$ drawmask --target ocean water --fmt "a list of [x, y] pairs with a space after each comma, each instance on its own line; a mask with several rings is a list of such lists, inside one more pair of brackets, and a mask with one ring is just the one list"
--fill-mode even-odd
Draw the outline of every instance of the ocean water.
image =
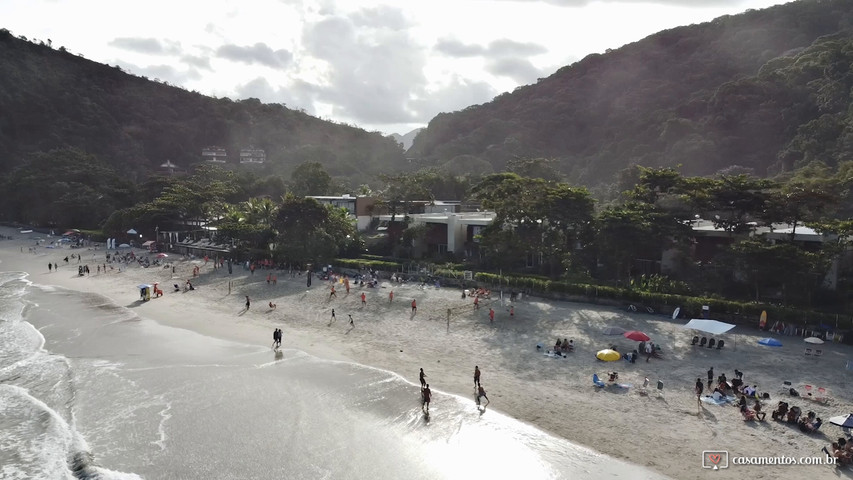
[[665, 477], [573, 444], [491, 410], [478, 411], [472, 399], [434, 391], [429, 418], [420, 411], [419, 387], [390, 372], [350, 363], [322, 360], [293, 349], [274, 353], [268, 346], [230, 342], [167, 326], [137, 315], [131, 306], [119, 306], [103, 296], [30, 283], [24, 273], [0, 272], [0, 479], [233, 479], [449, 479], [468, 478], [513, 479], [610, 478], [655, 479]]

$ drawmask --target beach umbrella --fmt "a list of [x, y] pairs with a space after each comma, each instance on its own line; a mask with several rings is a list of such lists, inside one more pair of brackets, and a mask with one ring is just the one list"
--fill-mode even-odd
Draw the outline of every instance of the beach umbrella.
[[853, 414], [846, 414], [848, 415], [843, 415], [832, 417], [829, 420], [830, 423], [838, 426], [844, 428], [853, 428]]
[[771, 338], [764, 338], [759, 340], [756, 342], [762, 345], [774, 347], [781, 347], [782, 343], [779, 341], [775, 339]]
[[131, 229], [127, 231], [127, 235], [128, 234], [134, 235], [138, 233], [135, 229]]
[[649, 341], [650, 337], [644, 333], [639, 331], [630, 331], [623, 334], [626, 338], [636, 341]]
[[119, 248], [129, 248], [130, 246], [129, 244], [125, 243], [119, 245]]
[[816, 344], [823, 344], [824, 342], [823, 340], [817, 337], [809, 337], [804, 339], [805, 343]]
[[158, 258], [164, 258], [169, 256], [165, 253], [159, 253], [155, 256]]
[[621, 354], [615, 350], [609, 349], [604, 349], [596, 353], [596, 357], [600, 360], [608, 362], [617, 361], [621, 360]]
[[611, 326], [606, 326], [603, 330], [603, 334], [606, 335], [620, 335], [625, 334], [626, 330], [619, 327]]

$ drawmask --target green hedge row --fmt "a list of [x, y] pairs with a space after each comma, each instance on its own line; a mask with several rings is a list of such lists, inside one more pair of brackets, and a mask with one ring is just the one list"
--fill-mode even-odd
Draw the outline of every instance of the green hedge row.
[[537, 278], [510, 276], [482, 272], [475, 275], [475, 280], [491, 285], [505, 285], [510, 288], [525, 289], [542, 294], [553, 293], [583, 296], [591, 299], [604, 298], [649, 306], [658, 311], [670, 311], [677, 307], [681, 308], [682, 316], [697, 318], [701, 316], [703, 306], [709, 306], [713, 318], [757, 325], [761, 311], [768, 311], [768, 329], [776, 320], [797, 325], [827, 325], [832, 328], [847, 329], [853, 327], [853, 319], [849, 316], [797, 309], [777, 305], [752, 302], [741, 302], [715, 298], [695, 297], [644, 291], [608, 286], [569, 283]]
[[402, 268], [401, 263], [378, 260], [361, 259], [343, 259], [339, 258], [334, 262], [337, 266], [347, 268], [366, 268], [384, 270], [397, 271]]
[[[758, 325], [758, 319], [762, 311], [767, 311], [769, 328], [776, 320], [797, 325], [815, 325], [824, 324], [834, 328], [845, 329], [853, 328], [853, 317], [784, 307], [779, 305], [734, 301], [716, 298], [695, 297], [637, 290], [618, 287], [564, 282], [551, 280], [544, 277], [533, 277], [517, 275], [501, 275], [485, 272], [479, 272], [474, 275], [474, 281], [493, 286], [504, 286], [510, 289], [524, 290], [546, 295], [550, 293], [581, 296], [591, 300], [606, 299], [649, 306], [659, 312], [668, 312], [679, 306], [681, 310], [681, 316], [699, 318], [702, 313], [702, 307], [707, 305], [712, 313], [712, 318], [743, 324]], [[399, 271], [402, 267], [402, 263], [378, 260], [363, 259], [339, 259], [335, 261], [339, 266], [351, 268], [365, 267], [389, 271]], [[464, 271], [446, 268], [436, 268], [435, 275], [449, 279], [460, 280], [464, 278]]]

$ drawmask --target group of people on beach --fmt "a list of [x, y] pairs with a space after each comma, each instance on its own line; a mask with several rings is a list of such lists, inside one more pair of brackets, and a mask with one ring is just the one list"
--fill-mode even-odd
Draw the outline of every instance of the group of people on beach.
[[[474, 375], [474, 379], [475, 401], [478, 407], [482, 406], [484, 411], [486, 406], [490, 403], [485, 390], [480, 383], [481, 373], [479, 366], [475, 366]], [[419, 376], [422, 406], [422, 410], [427, 414], [429, 413], [429, 405], [431, 401], [431, 392], [429, 384], [425, 380], [427, 376], [422, 368], [420, 367]], [[481, 404], [484, 399], [486, 401], [485, 405]]]

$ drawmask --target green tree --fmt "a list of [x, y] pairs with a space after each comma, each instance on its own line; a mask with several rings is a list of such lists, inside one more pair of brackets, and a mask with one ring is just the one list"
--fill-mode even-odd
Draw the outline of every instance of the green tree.
[[291, 175], [292, 189], [293, 194], [297, 196], [305, 196], [312, 195], [316, 196], [330, 194], [329, 190], [333, 180], [320, 163], [311, 161], [300, 164]]
[[291, 262], [311, 262], [317, 265], [326, 263], [336, 257], [341, 251], [352, 247], [353, 239], [357, 238], [357, 233], [351, 220], [332, 206], [322, 204], [311, 198], [299, 198], [293, 195], [287, 195], [279, 207], [274, 225], [278, 233], [276, 240], [275, 252], [278, 257]]

